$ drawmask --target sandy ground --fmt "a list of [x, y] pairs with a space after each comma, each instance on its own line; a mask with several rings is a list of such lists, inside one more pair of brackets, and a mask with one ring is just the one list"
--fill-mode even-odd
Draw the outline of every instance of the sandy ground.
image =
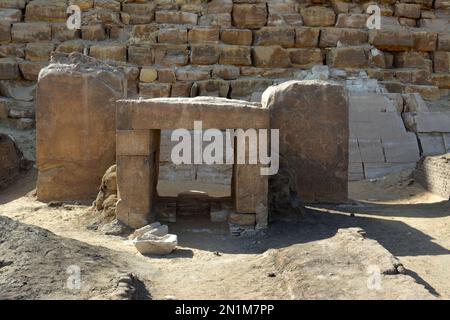
[[[59, 279], [39, 284], [46, 289], [46, 295], [39, 294], [26, 280], [20, 291], [22, 296], [15, 296], [14, 283], [1, 282], [8, 290], [8, 297], [35, 298], [108, 298], [117, 285], [115, 281], [124, 272], [133, 272], [143, 282], [154, 299], [176, 298], [193, 299], [365, 299], [431, 298], [425, 287], [436, 296], [450, 298], [450, 264], [449, 205], [439, 198], [427, 193], [403, 174], [374, 182], [367, 181], [350, 184], [352, 198], [359, 200], [353, 203], [336, 207], [312, 207], [302, 216], [287, 215], [276, 219], [266, 233], [253, 238], [237, 238], [230, 236], [226, 224], [213, 224], [205, 217], [186, 217], [169, 226], [170, 232], [178, 234], [180, 247], [171, 255], [164, 257], [147, 257], [140, 255], [129, 241], [121, 237], [106, 235], [87, 229], [93, 214], [87, 206], [68, 204], [61, 207], [51, 207], [36, 200], [32, 191], [35, 186], [36, 171], [31, 171], [23, 176], [17, 183], [0, 193], [0, 215], [10, 218], [26, 229], [36, 226], [51, 233], [44, 238], [57, 239], [50, 243], [59, 242], [71, 248], [76, 241], [74, 255], [60, 260], [54, 249], [57, 271], [47, 265], [34, 269], [32, 276], [40, 280], [40, 268], [46, 273], [59, 273]], [[79, 260], [84, 286], [79, 294], [64, 291], [63, 273], [69, 265], [78, 263], [73, 259]], [[382, 289], [369, 291], [367, 287], [369, 265], [382, 266]], [[352, 227], [362, 227], [369, 238], [376, 239], [382, 246], [375, 241], [360, 239], [337, 230]], [[399, 258], [409, 276], [396, 274], [395, 260], [385, 248]], [[0, 279], [13, 265], [0, 268]], [[62, 288], [52, 292], [51, 287], [56, 285]], [[92, 257], [97, 257], [102, 263], [92, 262]], [[14, 274], [23, 272], [19, 265]], [[42, 247], [47, 246], [47, 241], [42, 241]]]

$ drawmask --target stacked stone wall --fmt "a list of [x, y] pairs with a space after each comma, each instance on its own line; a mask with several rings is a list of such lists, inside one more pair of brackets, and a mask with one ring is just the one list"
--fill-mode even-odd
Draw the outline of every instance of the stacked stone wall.
[[[154, 1], [84, 0], [0, 0], [0, 119], [22, 128], [33, 127], [35, 85], [40, 69], [47, 65], [52, 51], [69, 52], [78, 51], [103, 60], [128, 66], [129, 94], [150, 97], [171, 97], [206, 95], [259, 101], [261, 92], [270, 85], [289, 79], [303, 79], [315, 75], [308, 70], [317, 65], [327, 65], [331, 77], [346, 78], [358, 75], [361, 70], [386, 85], [389, 91], [406, 93], [420, 92], [425, 100], [436, 100], [450, 89], [450, 39], [449, 20], [450, 2], [446, 0], [386, 0], [374, 2], [359, 1], [281, 0], [159, 0]], [[377, 2], [381, 9], [381, 30], [368, 30], [366, 7]], [[68, 30], [66, 9], [71, 4], [78, 5], [82, 11], [81, 30]]]

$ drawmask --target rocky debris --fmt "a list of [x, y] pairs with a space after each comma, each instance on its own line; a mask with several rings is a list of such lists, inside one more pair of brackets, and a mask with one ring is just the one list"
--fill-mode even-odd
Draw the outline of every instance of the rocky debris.
[[147, 254], [166, 255], [171, 253], [176, 247], [178, 245], [177, 236], [172, 234], [168, 234], [168, 228], [166, 225], [162, 225], [158, 222], [148, 225], [137, 230], [135, 232], [131, 237], [133, 239], [133, 243], [137, 249], [141, 254]]
[[4, 188], [16, 179], [20, 172], [29, 169], [31, 165], [31, 162], [25, 159], [22, 153], [17, 146], [13, 138], [9, 135], [4, 134], [0, 132], [0, 189]]
[[[82, 242], [68, 238], [59, 236], [45, 229], [31, 225], [24, 224], [0, 215], [0, 269], [0, 298], [5, 299], [116, 299], [118, 298], [148, 299], [149, 295], [143, 283], [133, 276], [123, 276], [123, 271], [129, 268], [128, 262], [121, 259], [116, 252], [105, 247], [92, 246]], [[126, 286], [119, 283], [127, 283]], [[116, 291], [117, 295], [111, 294]]]
[[116, 204], [118, 200], [117, 197], [117, 172], [116, 174], [117, 166], [113, 165], [109, 167], [102, 178], [100, 189], [96, 199], [94, 203], [95, 208], [99, 211], [103, 212], [104, 216], [113, 216], [115, 213]]
[[118, 281], [116, 290], [111, 294], [111, 300], [146, 300], [151, 299], [150, 295], [142, 282], [136, 275], [132, 273], [127, 273], [129, 274], [124, 274], [120, 276]]

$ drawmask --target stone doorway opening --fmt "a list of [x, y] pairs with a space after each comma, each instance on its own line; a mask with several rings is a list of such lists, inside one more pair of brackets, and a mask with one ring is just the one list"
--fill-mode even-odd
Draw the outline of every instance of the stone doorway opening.
[[[176, 222], [178, 215], [189, 214], [189, 212], [208, 213], [216, 221], [223, 220], [245, 228], [266, 227], [268, 215], [267, 199], [268, 185], [267, 176], [261, 175], [260, 164], [234, 164], [226, 169], [230, 171], [230, 180], [229, 195], [217, 193], [218, 197], [210, 197], [212, 193], [208, 187], [208, 195], [197, 192], [178, 192], [193, 182], [193, 180], [177, 184], [159, 183], [159, 175], [166, 175], [165, 166], [174, 169], [169, 161], [165, 162], [170, 151], [165, 144], [165, 130], [181, 129], [193, 130], [195, 121], [202, 121], [203, 129], [269, 129], [269, 113], [258, 104], [235, 100], [202, 97], [188, 99], [164, 98], [141, 100], [118, 100], [117, 105], [117, 127], [116, 138], [117, 174], [119, 198], [116, 213], [118, 219], [135, 228], [141, 227], [152, 221], [163, 221]], [[212, 168], [207, 166], [187, 168], [176, 165], [178, 170], [193, 171], [195, 177], [208, 174], [201, 172]]]

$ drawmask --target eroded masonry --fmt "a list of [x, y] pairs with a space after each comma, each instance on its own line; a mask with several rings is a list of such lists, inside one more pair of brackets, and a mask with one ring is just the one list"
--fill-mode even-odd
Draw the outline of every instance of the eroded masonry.
[[211, 210], [228, 210], [230, 218], [235, 224], [245, 227], [267, 227], [269, 212], [301, 208], [299, 202], [335, 202], [347, 200], [348, 130], [348, 102], [346, 89], [338, 83], [319, 81], [292, 81], [271, 87], [263, 94], [262, 103], [251, 103], [240, 100], [208, 97], [186, 98], [125, 99], [126, 81], [122, 71], [80, 54], [53, 55], [52, 63], [41, 72], [38, 85], [37, 126], [37, 163], [39, 171], [37, 189], [38, 198], [43, 201], [58, 200], [89, 200], [95, 196], [102, 175], [110, 165], [117, 163], [118, 198], [116, 216], [119, 220], [135, 228], [144, 226], [153, 221], [176, 221], [177, 199], [159, 196], [157, 189], [160, 161], [160, 143], [161, 129], [194, 129], [195, 121], [201, 121], [203, 129], [279, 129], [280, 171], [271, 176], [261, 174], [261, 164], [233, 163], [230, 197], [210, 198]]

